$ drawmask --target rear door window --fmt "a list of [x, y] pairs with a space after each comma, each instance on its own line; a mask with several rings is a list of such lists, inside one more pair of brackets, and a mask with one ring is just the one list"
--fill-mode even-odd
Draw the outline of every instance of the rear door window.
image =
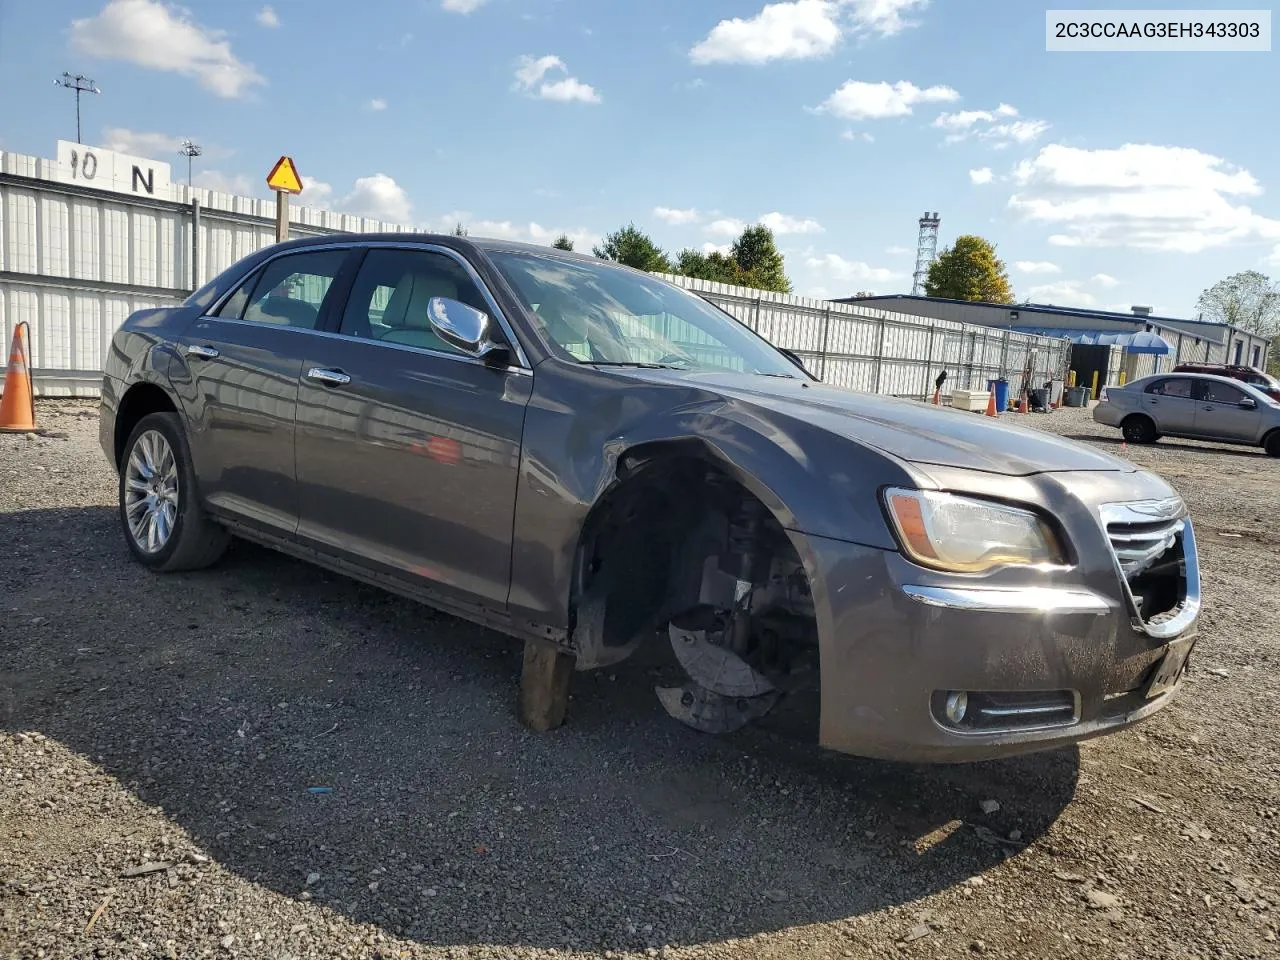
[[223, 304], [216, 315], [226, 319], [238, 319], [248, 322], [312, 329], [318, 328], [324, 300], [350, 252], [344, 248], [285, 255], [273, 260], [243, 283]]
[[1153, 382], [1145, 392], [1164, 396], [1191, 399], [1193, 395], [1192, 380], [1180, 378], [1172, 378]]

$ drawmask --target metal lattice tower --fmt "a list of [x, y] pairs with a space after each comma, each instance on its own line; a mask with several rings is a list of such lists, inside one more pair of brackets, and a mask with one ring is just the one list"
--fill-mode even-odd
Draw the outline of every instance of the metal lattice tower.
[[923, 295], [930, 264], [936, 259], [940, 220], [938, 212], [926, 212], [919, 220], [919, 228], [916, 265], [913, 277], [912, 295]]

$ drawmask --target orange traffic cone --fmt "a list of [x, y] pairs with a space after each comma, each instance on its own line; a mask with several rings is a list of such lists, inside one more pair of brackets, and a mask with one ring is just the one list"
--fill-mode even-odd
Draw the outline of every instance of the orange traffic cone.
[[0, 432], [28, 432], [36, 429], [34, 399], [28, 348], [29, 330], [27, 322], [20, 322], [15, 329], [5, 377], [3, 395], [0, 399]]
[[1020, 398], [1017, 412], [1021, 414], [1027, 414], [1029, 411], [1028, 401], [1026, 393], [1023, 393]]
[[997, 417], [998, 415], [996, 405], [995, 391], [993, 390], [989, 392], [989, 399], [986, 411], [986, 415], [990, 417]]

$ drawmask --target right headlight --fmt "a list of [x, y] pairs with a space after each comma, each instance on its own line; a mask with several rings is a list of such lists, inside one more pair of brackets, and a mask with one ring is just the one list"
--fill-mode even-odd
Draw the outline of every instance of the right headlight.
[[907, 557], [922, 565], [957, 573], [981, 573], [1004, 565], [1061, 565], [1065, 557], [1054, 531], [1035, 513], [997, 503], [939, 492], [891, 488], [884, 492], [884, 503], [899, 543]]

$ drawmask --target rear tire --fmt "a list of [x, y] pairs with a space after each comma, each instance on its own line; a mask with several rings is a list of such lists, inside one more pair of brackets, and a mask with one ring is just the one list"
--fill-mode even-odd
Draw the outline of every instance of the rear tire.
[[1264, 439], [1264, 448], [1267, 455], [1276, 458], [1280, 458], [1280, 429], [1276, 429]]
[[1121, 425], [1122, 434], [1126, 442], [1138, 444], [1148, 444], [1153, 443], [1159, 438], [1153, 420], [1143, 415], [1131, 415], [1124, 420]]
[[137, 561], [157, 573], [202, 569], [216, 562], [226, 550], [230, 534], [204, 514], [199, 503], [196, 480], [182, 423], [177, 413], [165, 412], [146, 415], [136, 424], [125, 445], [119, 469], [119, 513], [126, 542]]

